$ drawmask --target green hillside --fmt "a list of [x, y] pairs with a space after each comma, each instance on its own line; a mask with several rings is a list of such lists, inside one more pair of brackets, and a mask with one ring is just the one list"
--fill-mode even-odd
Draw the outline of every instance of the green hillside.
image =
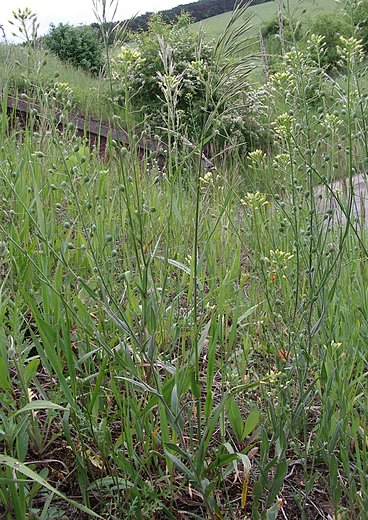
[[74, 103], [73, 107], [83, 114], [92, 114], [97, 117], [107, 117], [108, 110], [104, 101], [107, 97], [108, 87], [101, 76], [93, 76], [82, 70], [61, 61], [54, 55], [42, 49], [34, 49], [31, 63], [23, 47], [15, 44], [10, 45], [0, 44], [0, 87], [6, 86], [12, 94], [17, 91], [26, 93], [32, 97], [39, 87], [49, 89], [51, 85], [64, 84], [72, 89]]
[[[338, 9], [339, 4], [332, 0], [289, 0], [288, 2], [284, 2], [286, 13], [289, 9], [293, 18], [298, 19], [305, 17], [312, 19], [322, 13], [332, 12]], [[277, 4], [274, 0], [266, 3], [254, 6], [249, 8], [249, 13], [253, 14], [251, 34], [256, 35], [263, 24], [272, 20], [277, 15]], [[193, 26], [197, 31], [201, 26], [211, 38], [216, 38], [223, 32], [231, 16], [231, 11], [193, 24]]]

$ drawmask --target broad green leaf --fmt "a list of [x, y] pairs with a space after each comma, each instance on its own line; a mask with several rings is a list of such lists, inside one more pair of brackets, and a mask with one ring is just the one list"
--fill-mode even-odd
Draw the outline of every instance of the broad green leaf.
[[243, 434], [244, 427], [243, 426], [243, 422], [239, 407], [237, 403], [234, 398], [230, 397], [226, 404], [226, 411], [228, 419], [233, 430], [236, 436], [238, 441], [240, 442], [244, 439]]
[[25, 366], [24, 373], [26, 385], [27, 387], [35, 375], [39, 366], [41, 360], [37, 359], [33, 359], [29, 361], [29, 363]]
[[168, 443], [165, 443], [166, 448], [176, 453], [183, 458], [189, 462], [191, 462], [190, 457], [187, 453], [178, 446], [175, 444], [167, 442]]
[[238, 459], [238, 454], [234, 453], [225, 453], [216, 457], [216, 459], [209, 465], [208, 469], [210, 470], [214, 470], [220, 467], [228, 465]]
[[243, 321], [251, 315], [263, 302], [259, 302], [261, 303], [255, 305], [249, 309], [238, 318], [238, 322], [237, 320], [238, 325], [241, 325]]
[[266, 515], [266, 520], [275, 520], [277, 519], [280, 508], [279, 502], [276, 502], [272, 507], [267, 510]]
[[218, 423], [220, 415], [223, 410], [226, 400], [226, 396], [220, 401], [220, 403], [214, 409], [211, 417], [207, 420], [206, 425], [198, 451], [196, 455], [196, 466], [198, 473], [203, 468], [205, 456], [213, 435]]
[[269, 494], [269, 498], [267, 498], [271, 501], [274, 501], [279, 493], [283, 484], [285, 477], [287, 473], [288, 465], [286, 459], [282, 459], [277, 465], [275, 476], [274, 476], [271, 489]]
[[3, 357], [0, 357], [0, 389], [7, 390], [12, 390], [12, 386], [10, 380], [7, 362]]
[[201, 387], [199, 383], [196, 379], [196, 377], [194, 369], [193, 369], [191, 373], [191, 389], [194, 397], [198, 400], [201, 398]]
[[133, 488], [134, 484], [126, 480], [126, 478], [116, 477], [107, 476], [100, 479], [98, 479], [91, 484], [88, 489], [93, 490], [97, 489], [98, 491], [101, 487], [105, 487], [109, 489], [109, 491], [118, 491], [127, 490]]
[[[206, 339], [208, 338], [208, 335], [211, 324], [211, 320], [209, 322], [205, 324], [202, 331], [201, 336], [196, 346], [198, 355], [198, 359], [199, 358], [204, 347]], [[191, 363], [193, 367], [195, 362], [196, 356], [196, 354], [193, 348], [193, 351], [191, 355]]]
[[133, 379], [120, 376], [116, 376], [116, 379], [125, 381], [132, 384], [141, 390], [149, 392], [157, 396], [160, 396], [159, 392], [158, 392], [153, 388], [146, 384], [145, 383], [134, 380]]
[[165, 450], [165, 453], [168, 458], [171, 459], [174, 464], [179, 470], [182, 474], [184, 474], [187, 479], [191, 482], [196, 482], [197, 480], [194, 474], [192, 474], [188, 468], [174, 455], [167, 450]]
[[217, 345], [218, 329], [215, 325], [214, 330], [213, 337], [210, 339], [208, 349], [208, 358], [206, 380], [206, 398], [205, 402], [204, 413], [207, 420], [210, 417], [212, 409], [213, 403], [213, 390], [212, 392], [214, 377], [215, 368]]
[[260, 417], [260, 413], [258, 409], [253, 409], [249, 414], [244, 424], [244, 426], [242, 436], [242, 440], [243, 440], [253, 432], [258, 425], [259, 423]]

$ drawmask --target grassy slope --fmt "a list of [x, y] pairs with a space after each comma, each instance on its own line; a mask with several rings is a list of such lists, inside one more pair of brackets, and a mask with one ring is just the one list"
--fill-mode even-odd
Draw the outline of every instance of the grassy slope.
[[107, 114], [107, 109], [103, 102], [103, 99], [106, 92], [106, 82], [97, 77], [93, 77], [81, 70], [77, 70], [72, 66], [61, 62], [57, 57], [42, 50], [32, 51], [31, 59], [27, 60], [27, 55], [23, 47], [16, 45], [0, 45], [0, 88], [9, 87], [11, 92], [18, 88], [22, 91], [29, 91], [34, 85], [43, 86], [49, 85], [55, 82], [67, 83], [73, 91], [76, 106], [81, 113], [90, 113], [96, 116], [103, 116]]
[[[297, 19], [302, 15], [311, 19], [322, 12], [333, 12], [338, 8], [338, 4], [332, 0], [290, 0], [289, 3], [291, 15]], [[251, 7], [249, 9], [253, 16], [251, 34], [256, 36], [260, 28], [263, 24], [272, 20], [277, 15], [277, 5], [274, 0], [269, 2]], [[219, 36], [224, 30], [232, 14], [228, 12], [194, 24], [192, 25], [196, 29], [203, 28], [210, 37], [215, 38]], [[287, 5], [285, 10], [288, 10]]]

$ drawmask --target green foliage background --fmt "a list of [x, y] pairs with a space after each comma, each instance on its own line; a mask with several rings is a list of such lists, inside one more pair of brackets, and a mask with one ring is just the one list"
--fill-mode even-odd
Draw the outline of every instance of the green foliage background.
[[51, 26], [49, 33], [43, 39], [45, 46], [62, 60], [75, 66], [93, 73], [98, 73], [103, 65], [103, 57], [102, 46], [98, 38], [97, 32], [89, 26], [73, 27], [67, 24], [60, 24], [57, 26]]

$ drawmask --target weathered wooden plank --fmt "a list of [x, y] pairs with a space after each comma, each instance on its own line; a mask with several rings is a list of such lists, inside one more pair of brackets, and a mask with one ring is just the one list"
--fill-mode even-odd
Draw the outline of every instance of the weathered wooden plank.
[[[120, 144], [130, 145], [130, 139], [128, 133], [123, 129], [117, 129], [90, 118], [86, 119], [75, 113], [71, 113], [67, 122], [72, 122], [78, 131], [82, 133], [93, 142], [103, 141], [106, 143], [109, 136]], [[39, 114], [43, 113], [39, 104], [12, 96], [7, 96], [7, 108], [27, 115], [31, 110], [35, 110]], [[167, 146], [158, 141], [139, 138], [135, 144], [141, 152], [157, 152], [163, 161], [168, 151]], [[202, 158], [203, 164], [206, 169], [214, 169], [213, 163], [202, 154]], [[61, 112], [57, 112], [53, 116], [61, 119]], [[186, 143], [189, 148], [195, 148], [190, 142]], [[0, 89], [0, 100], [2, 97], [2, 93]], [[198, 156], [198, 151], [194, 153]], [[63, 125], [60, 121], [60, 127]]]
[[[129, 145], [129, 135], [124, 129], [116, 129], [102, 123], [91, 118], [86, 119], [74, 113], [71, 113], [68, 120], [74, 124], [77, 130], [84, 132], [87, 136], [95, 137], [95, 139], [102, 138], [107, 140], [109, 136], [113, 139], [120, 143]], [[26, 101], [13, 96], [7, 96], [7, 108], [13, 110], [26, 114], [27, 114], [32, 110], [34, 110], [41, 114], [41, 107], [36, 103], [30, 101]], [[159, 143], [147, 140], [139, 139], [136, 146], [143, 151], [157, 151], [164, 148]], [[62, 113], [56, 113], [54, 117], [59, 118]]]

